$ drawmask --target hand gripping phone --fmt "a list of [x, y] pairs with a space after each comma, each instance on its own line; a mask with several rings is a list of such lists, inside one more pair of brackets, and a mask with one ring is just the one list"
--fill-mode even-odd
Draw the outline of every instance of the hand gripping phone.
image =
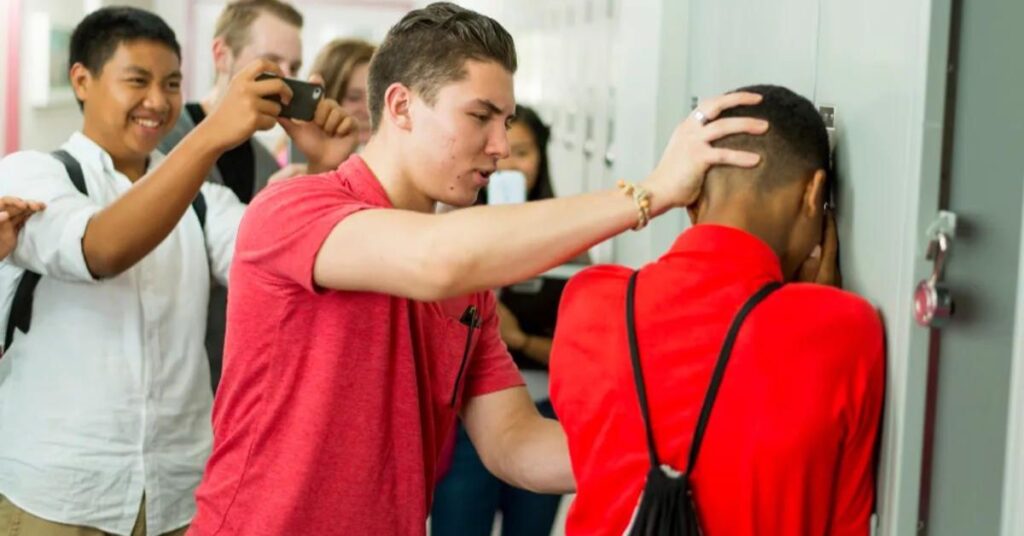
[[[324, 88], [320, 85], [289, 78], [281, 79], [292, 89], [293, 96], [290, 102], [282, 107], [279, 117], [283, 117], [305, 121], [313, 120], [318, 105], [323, 96]], [[281, 78], [273, 73], [265, 72], [258, 75], [257, 80], [263, 80], [271, 78]], [[280, 95], [272, 95], [263, 98], [281, 103]]]

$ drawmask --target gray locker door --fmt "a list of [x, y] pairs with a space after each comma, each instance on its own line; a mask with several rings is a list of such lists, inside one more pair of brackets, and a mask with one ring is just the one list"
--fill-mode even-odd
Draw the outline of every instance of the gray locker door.
[[1020, 59], [1024, 38], [1019, 26], [1024, 19], [1024, 1], [983, 2], [954, 0], [951, 62], [955, 70], [946, 91], [951, 104], [947, 107], [946, 182], [939, 201], [958, 215], [957, 232], [945, 274], [958, 306], [951, 323], [931, 338], [934, 416], [931, 459], [925, 458], [921, 473], [930, 486], [922, 487], [921, 506], [924, 532], [934, 536], [999, 534], [1007, 437], [1007, 423], [1020, 252], [1024, 166], [1020, 157], [1024, 144], [1024, 111], [1019, 96], [1024, 80]]
[[[1024, 221], [1022, 221], [1021, 234], [1021, 252], [1018, 271], [1015, 348], [1013, 356], [1013, 376], [1010, 389], [1010, 416], [1009, 420], [1004, 491], [1003, 504], [1003, 525], [1002, 536], [1013, 536], [1024, 534]], [[1020, 179], [1024, 183], [1024, 172]]]

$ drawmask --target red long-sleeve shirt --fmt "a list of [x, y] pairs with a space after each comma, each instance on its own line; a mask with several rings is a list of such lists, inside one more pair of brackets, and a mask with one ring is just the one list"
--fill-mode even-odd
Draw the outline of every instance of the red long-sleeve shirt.
[[[874, 452], [884, 387], [884, 333], [877, 311], [854, 294], [818, 285], [789, 283], [754, 309], [741, 329], [713, 411], [693, 477], [698, 512], [706, 535], [867, 535], [874, 494]], [[630, 365], [625, 326], [625, 291], [630, 269], [602, 265], [582, 272], [568, 284], [562, 302], [551, 361], [551, 399], [567, 433], [578, 493], [567, 520], [568, 535], [622, 534], [637, 504], [648, 466], [644, 429]], [[638, 338], [660, 459], [681, 471], [685, 466], [696, 419], [728, 326], [744, 301], [768, 281], [783, 279], [778, 259], [765, 243], [741, 230], [702, 224], [684, 232], [665, 256], [640, 271], [636, 297]]]

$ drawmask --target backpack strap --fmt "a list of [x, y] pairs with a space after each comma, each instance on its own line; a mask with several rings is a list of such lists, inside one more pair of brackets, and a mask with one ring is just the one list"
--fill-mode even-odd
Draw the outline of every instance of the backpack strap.
[[[745, 302], [731, 324], [722, 347], [705, 396], [692, 440], [684, 477], [688, 478], [695, 465], [715, 400], [738, 333], [749, 313], [761, 302], [782, 285], [777, 282], [771, 282], [761, 288]], [[626, 305], [628, 338], [635, 384], [644, 421], [650, 459], [652, 468], [660, 467], [660, 463], [656, 450], [647, 394], [640, 361], [635, 324], [635, 290], [638, 271], [634, 271], [631, 275], [627, 286]]]
[[685, 474], [688, 478], [695, 466], [712, 409], [728, 362], [738, 333], [749, 313], [762, 301], [783, 285], [777, 282], [772, 282], [765, 285], [746, 301], [734, 319], [728, 331], [724, 342], [706, 394], [691, 444], [687, 466]]
[[638, 396], [645, 428], [650, 462], [652, 467], [660, 467], [660, 462], [657, 454], [651, 421], [645, 383], [640, 360], [635, 324], [635, 294], [636, 282], [639, 271], [634, 271], [630, 276], [627, 287], [626, 300], [627, 334], [635, 386]]
[[60, 149], [52, 152], [51, 154], [64, 165], [66, 171], [72, 183], [79, 192], [86, 196], [89, 196], [84, 177], [80, 163], [71, 155], [65, 150]]
[[[193, 200], [191, 205], [199, 221], [201, 228], [205, 231], [207, 209], [207, 205], [203, 194], [200, 190]], [[205, 232], [204, 236], [205, 239]]]
[[41, 277], [38, 273], [26, 270], [22, 275], [15, 291], [6, 328], [3, 348], [4, 352], [9, 349], [13, 340], [15, 328], [19, 328], [25, 334], [30, 329], [34, 291]]

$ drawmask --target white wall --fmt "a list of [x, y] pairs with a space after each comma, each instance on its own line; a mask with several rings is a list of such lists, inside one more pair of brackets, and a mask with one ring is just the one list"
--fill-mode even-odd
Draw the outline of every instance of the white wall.
[[[34, 66], [27, 60], [34, 36], [29, 32], [23, 30], [19, 53], [21, 58], [19, 111], [20, 115], [20, 130], [19, 143], [20, 149], [53, 150], [67, 139], [70, 133], [81, 127], [81, 115], [75, 102], [71, 100], [51, 105], [44, 108], [34, 107], [31, 102], [32, 86], [31, 72]], [[21, 14], [22, 26], [24, 30], [33, 13], [43, 12], [48, 14], [53, 25], [72, 29], [86, 13], [83, 0], [23, 0]]]

